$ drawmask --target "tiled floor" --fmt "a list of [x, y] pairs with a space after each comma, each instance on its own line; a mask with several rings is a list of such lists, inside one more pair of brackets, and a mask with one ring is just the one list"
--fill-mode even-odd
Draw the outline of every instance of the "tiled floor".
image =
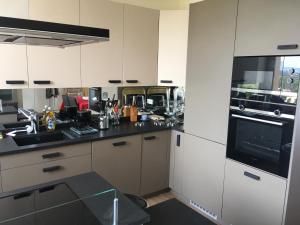
[[148, 205], [149, 207], [160, 203], [166, 201], [170, 199], [175, 198], [175, 197], [171, 192], [167, 192], [167, 193], [160, 194], [156, 196], [151, 197], [146, 199], [148, 203]]

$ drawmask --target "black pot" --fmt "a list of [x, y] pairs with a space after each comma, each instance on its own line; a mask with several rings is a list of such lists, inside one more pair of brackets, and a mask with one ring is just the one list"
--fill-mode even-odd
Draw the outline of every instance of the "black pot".
[[91, 122], [91, 111], [89, 110], [84, 110], [82, 111], [77, 111], [77, 125], [80, 127], [86, 126], [90, 124]]

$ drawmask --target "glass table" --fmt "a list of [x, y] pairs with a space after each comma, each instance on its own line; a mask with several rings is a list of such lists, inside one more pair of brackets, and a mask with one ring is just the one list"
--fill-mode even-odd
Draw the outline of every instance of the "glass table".
[[0, 198], [0, 225], [119, 225], [118, 210], [118, 193], [116, 189], [108, 189], [104, 191], [92, 193], [88, 195], [79, 197], [65, 182], [57, 184], [13, 195]]

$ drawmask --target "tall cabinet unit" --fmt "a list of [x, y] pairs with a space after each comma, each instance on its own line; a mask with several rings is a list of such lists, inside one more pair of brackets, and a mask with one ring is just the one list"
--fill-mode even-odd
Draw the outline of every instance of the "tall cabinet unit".
[[226, 146], [219, 144], [187, 134], [184, 135], [184, 165], [183, 172], [184, 170], [183, 182], [183, 193], [184, 197], [196, 203], [210, 212], [212, 216], [216, 214], [219, 219], [221, 216], [223, 184], [224, 176], [225, 156]]
[[239, 8], [237, 28], [235, 55], [240, 56], [263, 55], [289, 55], [300, 54], [300, 32], [298, 28], [300, 27], [299, 11], [300, 5], [300, 1], [296, 0], [263, 0], [265, 1], [257, 0], [239, 0]]
[[[28, 45], [27, 49], [28, 59], [29, 87], [35, 88], [60, 87], [81, 87], [80, 66], [80, 46], [75, 46], [62, 48], [56, 47], [34, 46]], [[76, 25], [79, 25], [79, 0], [29, 0], [29, 19], [60, 23]]]
[[[0, 44], [0, 89], [7, 89], [24, 88], [28, 87], [27, 59], [26, 52], [26, 45]], [[28, 0], [0, 0], [0, 16], [27, 19], [28, 17]]]
[[124, 84], [125, 86], [140, 85], [157, 85], [157, 73], [158, 69], [157, 64], [158, 59], [159, 15], [159, 11], [130, 5], [125, 5], [124, 12], [124, 43], [123, 74]]
[[185, 86], [187, 52], [188, 34], [189, 10], [160, 10], [159, 33], [159, 43], [158, 66], [158, 84], [165, 86]]
[[228, 0], [224, 1], [212, 0], [192, 4], [190, 8], [189, 36], [187, 70], [185, 123], [184, 128], [187, 133], [223, 144], [226, 144], [230, 98], [230, 88], [232, 72], [237, 10], [238, 0]]
[[123, 76], [123, 39], [124, 5], [105, 0], [85, 0], [80, 2], [80, 25], [85, 26], [101, 28], [105, 28], [110, 30], [110, 37], [109, 41], [81, 46], [81, 65], [82, 87], [100, 86], [116, 86], [122, 84]]

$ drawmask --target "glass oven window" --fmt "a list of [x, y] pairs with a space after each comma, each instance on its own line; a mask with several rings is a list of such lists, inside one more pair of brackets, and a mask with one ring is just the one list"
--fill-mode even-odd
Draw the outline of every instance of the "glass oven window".
[[249, 156], [257, 159], [261, 159], [266, 160], [270, 162], [277, 163], [280, 159], [280, 151], [282, 139], [282, 127], [274, 125], [259, 123], [242, 119], [236, 119], [236, 126], [235, 143], [234, 150]]

